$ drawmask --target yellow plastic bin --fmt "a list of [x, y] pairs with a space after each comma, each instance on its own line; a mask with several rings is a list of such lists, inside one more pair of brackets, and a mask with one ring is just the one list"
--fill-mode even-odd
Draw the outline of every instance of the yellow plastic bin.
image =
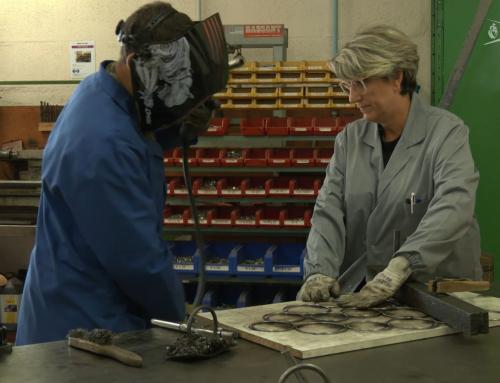
[[278, 81], [278, 73], [276, 72], [262, 72], [258, 73], [255, 73], [255, 83], [258, 84], [277, 83]]
[[255, 78], [253, 73], [246, 73], [241, 72], [237, 73], [231, 73], [229, 79], [228, 84], [238, 84], [253, 83], [255, 82]]
[[285, 61], [283, 62], [279, 62], [278, 65], [278, 71], [281, 72], [300, 72], [304, 70], [303, 63], [302, 61]]
[[304, 59], [303, 64], [303, 71], [310, 72], [314, 71], [315, 72], [320, 71], [318, 72], [324, 71], [328, 71], [330, 70], [327, 64], [327, 61], [305, 61]]
[[253, 109], [255, 106], [255, 100], [251, 99], [245, 99], [241, 98], [243, 99], [232, 99], [232, 104], [234, 109]]
[[290, 87], [286, 86], [288, 87], [283, 87], [279, 88], [279, 93], [278, 93], [280, 98], [302, 98], [304, 95], [304, 88], [302, 87]]
[[305, 107], [308, 108], [330, 108], [331, 106], [331, 100], [327, 98], [313, 98], [309, 99], [310, 98], [306, 99]]
[[232, 93], [232, 98], [253, 98], [254, 96], [254, 89], [256, 88], [246, 87], [244, 88], [233, 88]]
[[254, 72], [254, 63], [252, 62], [248, 62], [250, 63], [246, 63], [242, 66], [230, 70], [230, 73], [239, 73], [244, 72], [249, 73]]
[[255, 108], [260, 109], [277, 109], [278, 107], [278, 99], [276, 98], [272, 98], [268, 99], [264, 98], [262, 99], [258, 99], [254, 100], [255, 104]]
[[261, 72], [277, 72], [278, 70], [278, 62], [254, 62], [254, 71], [258, 73]]
[[303, 81], [303, 73], [299, 72], [284, 72], [279, 74], [279, 82], [282, 83], [288, 84], [289, 83], [302, 83]]
[[329, 83], [330, 81], [330, 74], [327, 72], [307, 72], [303, 74], [305, 83]]
[[279, 109], [297, 109], [304, 108], [304, 100], [302, 99], [295, 99], [289, 98], [291, 99], [279, 99]]
[[278, 88], [271, 88], [264, 87], [260, 88], [255, 88], [255, 92], [253, 97], [258, 98], [278, 98]]
[[231, 87], [228, 87], [221, 89], [218, 93], [214, 94], [214, 97], [217, 98], [231, 98], [232, 96], [232, 89]]
[[324, 87], [307, 87], [306, 92], [306, 97], [311, 98], [329, 98], [331, 95], [331, 87], [326, 86]]

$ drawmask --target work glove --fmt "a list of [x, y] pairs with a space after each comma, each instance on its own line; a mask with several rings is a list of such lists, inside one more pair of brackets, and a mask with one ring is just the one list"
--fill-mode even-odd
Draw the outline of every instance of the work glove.
[[350, 295], [342, 295], [337, 301], [338, 306], [345, 307], [366, 308], [375, 306], [393, 296], [396, 292], [410, 276], [412, 272], [409, 261], [403, 256], [398, 256], [390, 261], [386, 269], [376, 275], [374, 279], [366, 284], [359, 293], [355, 293]]
[[7, 285], [8, 281], [6, 277], [4, 275], [0, 274], [0, 287], [2, 287], [6, 285]]
[[297, 296], [297, 300], [302, 300], [306, 302], [314, 301], [315, 302], [324, 302], [328, 301], [330, 297], [338, 297], [340, 288], [338, 283], [335, 279], [325, 275], [321, 274], [313, 274], [308, 277], [306, 281], [301, 288]]

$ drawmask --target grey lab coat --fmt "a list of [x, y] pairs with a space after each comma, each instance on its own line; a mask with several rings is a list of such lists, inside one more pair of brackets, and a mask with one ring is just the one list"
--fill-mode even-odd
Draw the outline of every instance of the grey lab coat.
[[[395, 255], [393, 251], [393, 230], [400, 230], [402, 246], [396, 254], [404, 254], [410, 261], [413, 273], [411, 278], [425, 283], [437, 276], [448, 277], [461, 277], [479, 280], [483, 277], [480, 262], [480, 233], [474, 210], [479, 174], [475, 168], [469, 145], [468, 129], [458, 117], [444, 110], [426, 105], [418, 95], [414, 94], [404, 131], [385, 169], [383, 163], [381, 141], [376, 123], [361, 119], [350, 124], [336, 138], [334, 154], [327, 169], [325, 181], [317, 199], [307, 246], [308, 253], [304, 262], [305, 278], [318, 272], [339, 279], [341, 293], [352, 292], [365, 277], [368, 282], [375, 276], [370, 267], [384, 268]], [[414, 205], [412, 215], [410, 204], [406, 203], [412, 192], [420, 203]]]

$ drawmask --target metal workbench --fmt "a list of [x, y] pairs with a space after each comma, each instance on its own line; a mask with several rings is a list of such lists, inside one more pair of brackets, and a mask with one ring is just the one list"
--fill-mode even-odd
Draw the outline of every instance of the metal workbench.
[[[276, 383], [287, 367], [285, 360], [278, 352], [241, 339], [232, 351], [209, 360], [188, 363], [165, 361], [165, 346], [175, 341], [180, 334], [169, 330], [157, 328], [149, 330], [120, 334], [115, 337], [114, 343], [142, 355], [144, 362], [142, 368], [128, 367], [116, 361], [76, 349], [69, 349], [65, 341], [21, 347], [16, 347], [11, 355], [0, 355], [0, 383], [46, 383], [87, 382], [100, 383], [125, 382], [136, 383], [176, 382], [180, 383], [231, 382], [245, 383], [268, 382]], [[318, 365], [330, 376], [332, 383], [355, 382], [394, 382], [458, 383], [462, 382], [491, 383], [500, 381], [500, 328], [495, 328], [488, 335], [470, 336], [459, 334], [310, 359], [305, 362]], [[500, 296], [500, 283], [488, 295]], [[294, 383], [294, 376], [288, 380]]]

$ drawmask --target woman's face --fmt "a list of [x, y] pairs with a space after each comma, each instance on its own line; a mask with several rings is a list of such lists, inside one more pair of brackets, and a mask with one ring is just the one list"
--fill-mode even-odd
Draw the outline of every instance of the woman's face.
[[356, 103], [363, 115], [364, 119], [368, 121], [382, 124], [390, 121], [395, 109], [398, 105], [397, 98], [400, 97], [399, 81], [383, 78], [368, 78], [363, 80], [367, 90], [364, 92], [357, 87], [351, 86], [349, 94], [349, 99], [351, 103]]

